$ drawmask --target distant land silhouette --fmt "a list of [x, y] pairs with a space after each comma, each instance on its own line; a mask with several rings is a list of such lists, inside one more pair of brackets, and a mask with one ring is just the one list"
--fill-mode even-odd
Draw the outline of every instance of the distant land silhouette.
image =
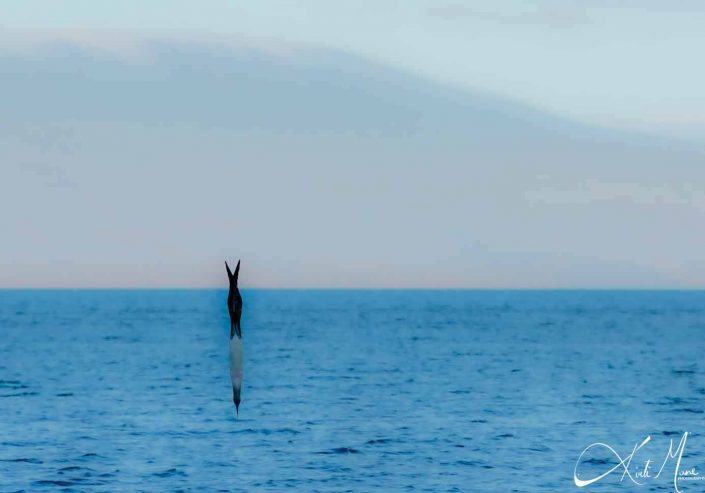
[[[705, 151], [694, 144], [584, 124], [484, 92], [461, 91], [342, 52], [318, 48], [245, 46], [237, 48], [204, 43], [151, 41], [139, 53], [118, 54], [67, 42], [5, 53], [0, 62], [6, 97], [0, 117], [5, 179], [17, 184], [0, 199], [7, 211], [23, 203], [23, 214], [7, 221], [16, 232], [3, 248], [3, 285], [159, 285], [218, 286], [221, 274], [207, 268], [229, 252], [212, 250], [212, 245], [237, 244], [241, 255], [250, 258], [254, 286], [456, 287], [695, 287], [705, 275], [705, 233], [700, 225], [705, 206]], [[248, 211], [233, 218], [232, 210]], [[40, 198], [27, 204], [27, 195]]]

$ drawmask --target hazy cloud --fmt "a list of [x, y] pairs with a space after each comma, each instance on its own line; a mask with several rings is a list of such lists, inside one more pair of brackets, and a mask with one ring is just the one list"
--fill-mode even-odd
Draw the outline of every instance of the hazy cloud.
[[700, 0], [567, 0], [564, 4], [576, 7], [608, 9], [623, 8], [657, 12], [672, 12], [676, 13], [687, 12], [694, 12], [705, 13], [705, 4]]
[[658, 13], [705, 13], [705, 5], [702, 1], [690, 0], [670, 1], [648, 0], [542, 0], [534, 2], [515, 2], [498, 4], [490, 3], [483, 8], [483, 3], [452, 3], [430, 7], [427, 12], [432, 16], [449, 20], [457, 20], [465, 18], [498, 23], [508, 25], [527, 26], [531, 25], [558, 28], [569, 28], [592, 23], [591, 11], [597, 12], [618, 9], [630, 9]]
[[24, 162], [19, 165], [20, 171], [25, 175], [34, 177], [40, 180], [45, 186], [59, 188], [72, 188], [77, 185], [70, 179], [62, 168], [43, 162]]
[[539, 3], [529, 9], [516, 9], [510, 12], [502, 11], [482, 10], [462, 4], [451, 4], [444, 6], [431, 7], [428, 11], [430, 15], [448, 20], [468, 18], [510, 25], [534, 25], [558, 28], [568, 28], [586, 24], [592, 21], [584, 9], [568, 6], [561, 4], [543, 5]]
[[524, 196], [530, 204], [549, 204], [556, 205], [579, 204], [589, 204], [604, 201], [624, 201], [639, 205], [684, 205], [696, 207], [705, 211], [705, 192], [694, 190], [692, 186], [686, 184], [678, 188], [666, 185], [649, 186], [633, 182], [605, 182], [593, 179], [589, 179], [572, 188], [544, 187], [525, 191]]

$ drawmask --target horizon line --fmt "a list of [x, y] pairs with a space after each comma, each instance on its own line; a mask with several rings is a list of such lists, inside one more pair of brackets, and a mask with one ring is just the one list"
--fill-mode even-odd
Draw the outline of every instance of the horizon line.
[[[491, 287], [362, 287], [270, 287], [240, 286], [240, 289], [250, 291], [705, 291], [705, 286], [699, 287], [636, 287], [632, 286], [614, 287]], [[33, 286], [13, 287], [0, 287], [0, 291], [198, 291], [227, 290], [227, 286], [198, 287], [178, 286], [171, 286], [142, 287], [138, 286], [120, 287], [40, 287]]]

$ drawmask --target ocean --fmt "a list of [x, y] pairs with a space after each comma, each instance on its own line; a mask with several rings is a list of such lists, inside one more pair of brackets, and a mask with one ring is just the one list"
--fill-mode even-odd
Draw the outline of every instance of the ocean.
[[[243, 290], [244, 384], [239, 418], [233, 407], [228, 368], [228, 320], [225, 290], [0, 290], [0, 491], [133, 492], [219, 491], [226, 492], [534, 492], [601, 491], [705, 491], [705, 435], [705, 291], [493, 291]], [[592, 480], [615, 466], [615, 471], [580, 489], [574, 479]], [[667, 459], [659, 477], [654, 476], [670, 450], [682, 460]]]

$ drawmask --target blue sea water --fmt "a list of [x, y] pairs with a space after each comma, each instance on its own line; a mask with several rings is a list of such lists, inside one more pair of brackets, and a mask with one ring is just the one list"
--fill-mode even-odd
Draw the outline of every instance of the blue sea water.
[[[235, 414], [228, 375], [226, 291], [215, 290], [38, 291], [0, 291], [0, 491], [147, 491], [454, 492], [674, 491], [672, 463], [661, 476], [636, 485], [618, 471], [582, 490], [572, 480], [579, 454], [593, 442], [607, 443], [624, 456], [649, 435], [652, 439], [641, 451], [660, 465], [671, 441], [676, 447], [684, 432], [689, 432], [682, 465], [705, 471], [705, 292], [647, 291], [292, 291], [244, 290], [243, 336], [245, 352], [245, 378], [239, 418]], [[596, 449], [580, 467], [581, 478], [596, 476], [616, 460], [604, 449]], [[680, 491], [705, 491], [705, 481], [680, 481]]]

